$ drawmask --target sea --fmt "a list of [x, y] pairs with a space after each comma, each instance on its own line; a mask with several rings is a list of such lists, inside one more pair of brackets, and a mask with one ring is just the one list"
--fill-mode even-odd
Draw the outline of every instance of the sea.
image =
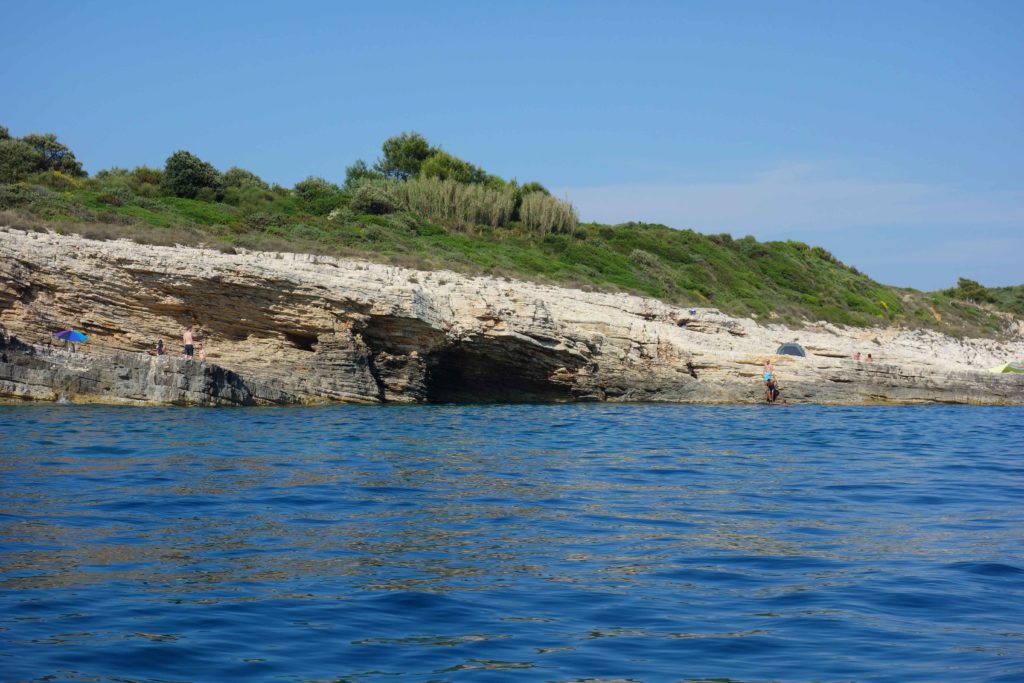
[[343, 406], [236, 409], [31, 405], [0, 406], [0, 680], [134, 682], [278, 681], [326, 683], [412, 681], [695, 682], [1024, 681], [1024, 408], [945, 406], [717, 406], [570, 404], [518, 405]]

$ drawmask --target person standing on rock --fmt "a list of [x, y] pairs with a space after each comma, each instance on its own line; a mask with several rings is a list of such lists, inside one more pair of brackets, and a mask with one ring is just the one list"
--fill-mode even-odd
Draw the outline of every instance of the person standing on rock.
[[192, 331], [192, 325], [185, 327], [183, 334], [184, 351], [186, 358], [191, 359], [194, 353], [194, 347]]
[[774, 367], [770, 359], [764, 362], [763, 376], [766, 394], [766, 401], [773, 404], [778, 396], [778, 392]]
[[156, 345], [156, 355], [159, 356], [165, 355], [165, 350], [163, 340], [159, 339]]

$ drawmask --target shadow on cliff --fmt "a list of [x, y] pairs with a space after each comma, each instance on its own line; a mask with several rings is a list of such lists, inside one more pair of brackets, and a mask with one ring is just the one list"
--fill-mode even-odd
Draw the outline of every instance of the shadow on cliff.
[[426, 379], [426, 400], [431, 403], [508, 402], [556, 402], [576, 400], [571, 382], [567, 380], [582, 363], [580, 359], [514, 340], [506, 338], [456, 344], [439, 351], [430, 358]]

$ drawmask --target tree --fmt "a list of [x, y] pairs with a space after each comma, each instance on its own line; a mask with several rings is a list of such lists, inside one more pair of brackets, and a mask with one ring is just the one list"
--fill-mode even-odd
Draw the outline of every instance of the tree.
[[444, 151], [437, 150], [422, 163], [419, 174], [424, 177], [432, 177], [466, 184], [473, 183], [484, 183], [488, 178], [488, 174], [481, 168], [475, 166]]
[[[185, 150], [179, 150], [166, 159], [163, 179], [161, 184], [164, 190], [178, 197], [187, 198], [196, 198], [202, 189], [206, 188], [212, 191], [214, 199], [221, 190], [221, 182], [220, 173], [211, 165]], [[205, 198], [212, 195], [207, 192], [203, 192]]]
[[369, 167], [364, 160], [359, 159], [351, 165], [346, 168], [346, 177], [344, 187], [346, 191], [353, 192], [359, 185], [368, 180], [380, 179], [384, 177], [382, 173]]
[[12, 139], [11, 138], [8, 128], [4, 126], [0, 126], [0, 141]]
[[270, 186], [257, 175], [247, 170], [237, 167], [230, 167], [221, 177], [221, 182], [223, 189], [223, 202], [230, 205], [238, 206], [248, 209], [255, 209], [272, 200], [273, 196], [270, 191]]
[[294, 185], [294, 190], [301, 206], [310, 213], [316, 215], [327, 215], [334, 209], [341, 207], [344, 203], [345, 196], [341, 189], [336, 185], [318, 177], [310, 177]]
[[40, 155], [32, 146], [20, 140], [7, 138], [8, 139], [0, 139], [0, 183], [14, 183], [24, 179], [36, 171], [41, 163]]
[[374, 166], [374, 170], [388, 177], [404, 180], [419, 173], [421, 166], [426, 159], [436, 152], [422, 135], [412, 132], [398, 135], [387, 139], [382, 146], [383, 155]]
[[996, 298], [992, 290], [971, 279], [960, 277], [957, 286], [952, 292], [954, 297], [976, 303], [996, 303]]
[[222, 176], [222, 185], [226, 188], [234, 187], [238, 188], [255, 187], [264, 190], [270, 190], [269, 185], [258, 176], [250, 171], [237, 167], [230, 167]]
[[525, 195], [530, 193], [537, 192], [550, 196], [550, 191], [540, 183], [535, 181], [531, 181], [523, 184], [521, 187], [522, 194]]
[[83, 177], [87, 175], [81, 164], [75, 157], [74, 153], [65, 145], [59, 142], [56, 135], [51, 133], [44, 134], [30, 134], [23, 137], [21, 141], [31, 146], [39, 155], [39, 160], [36, 172], [57, 171], [76, 177]]

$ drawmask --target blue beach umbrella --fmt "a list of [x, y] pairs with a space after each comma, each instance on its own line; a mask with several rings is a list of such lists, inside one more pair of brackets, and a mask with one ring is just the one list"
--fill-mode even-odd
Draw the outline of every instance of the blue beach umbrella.
[[83, 333], [68, 329], [67, 329], [54, 333], [54, 336], [59, 339], [70, 342], [84, 342], [88, 341], [88, 337]]

